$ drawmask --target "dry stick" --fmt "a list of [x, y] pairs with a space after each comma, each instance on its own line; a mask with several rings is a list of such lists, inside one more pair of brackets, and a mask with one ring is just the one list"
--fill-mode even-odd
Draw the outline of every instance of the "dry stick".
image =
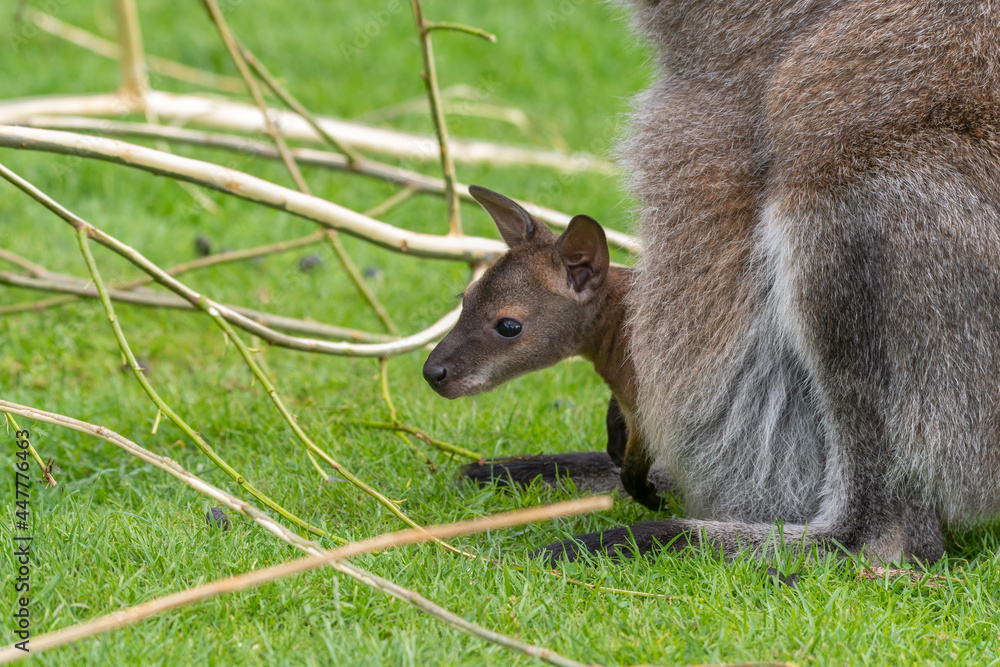
[[237, 484], [290, 521], [318, 535], [326, 535], [324, 531], [308, 523], [290, 512], [258, 490], [216, 453], [201, 436], [182, 419], [159, 395], [148, 381], [132, 352], [116, 317], [114, 309], [89, 247], [88, 234], [90, 230], [89, 224], [77, 228], [77, 235], [80, 248], [99, 294], [119, 347], [134, 375], [145, 392], [157, 407], [159, 411], [168, 417], [197, 444], [200, 449], [220, 468], [235, 480]]
[[[48, 467], [28, 439], [28, 450], [40, 468], [47, 484], [51, 487], [57, 487], [58, 485], [51, 473]], [[16, 432], [21, 430], [12, 415], [4, 413], [6, 418], [14, 428]]]
[[[34, 278], [0, 270], [0, 284], [41, 291], [62, 293], [72, 295], [64, 298], [0, 307], [0, 314], [39, 310], [44, 307], [77, 301], [81, 298], [98, 299], [99, 295], [91, 281], [50, 273], [48, 278]], [[369, 333], [322, 323], [282, 316], [237, 306], [226, 305], [228, 309], [261, 324], [280, 330], [342, 340], [377, 343], [398, 340], [393, 336]], [[185, 310], [196, 310], [190, 302], [173, 294], [144, 289], [124, 290], [109, 288], [107, 292], [113, 301], [146, 307]]]
[[[159, 126], [121, 121], [109, 121], [78, 117], [35, 116], [23, 119], [26, 126], [87, 131], [92, 131], [111, 136], [132, 136], [159, 138], [201, 146], [237, 151], [269, 159], [280, 159], [280, 155], [270, 144], [243, 137], [168, 126]], [[345, 171], [407, 186], [423, 193], [444, 195], [445, 183], [442, 179], [399, 167], [367, 159], [353, 165], [344, 157], [330, 152], [307, 148], [292, 148], [292, 153], [298, 163], [332, 170]], [[532, 215], [559, 228], [565, 228], [573, 217], [565, 213], [522, 200], [515, 200]], [[614, 230], [605, 229], [609, 244], [637, 254], [641, 248], [636, 237]], [[468, 189], [468, 185], [457, 182], [456, 188], [462, 201], [475, 202]]]
[[161, 152], [144, 146], [93, 136], [15, 126], [0, 126], [0, 146], [57, 153], [104, 160], [142, 169], [148, 172], [194, 183], [311, 220], [329, 228], [348, 233], [394, 251], [426, 257], [474, 262], [493, 259], [507, 250], [502, 242], [489, 239], [464, 236], [433, 235], [407, 231], [379, 221], [330, 201], [280, 186], [242, 172], [199, 160]]
[[[248, 50], [238, 44], [215, 0], [202, 0], [213, 22], [216, 26], [231, 58], [239, 71], [265, 121], [265, 127], [298, 189], [305, 194], [312, 194], [301, 172], [284, 139], [273, 122], [260, 89], [250, 70], [244, 55]], [[364, 280], [335, 230], [330, 230], [326, 237], [339, 262], [360, 295], [372, 309], [385, 328], [390, 334], [397, 335], [399, 331], [386, 310], [374, 293]], [[355, 159], [352, 154], [345, 153], [351, 160]]]
[[[285, 542], [311, 555], [320, 555], [326, 553], [313, 542], [301, 538], [247, 502], [238, 499], [192, 474], [170, 459], [158, 456], [108, 429], [71, 418], [26, 407], [0, 400], [0, 410], [91, 434], [112, 443], [176, 477], [196, 490], [246, 516]], [[576, 663], [546, 649], [531, 645], [489, 630], [466, 620], [428, 600], [416, 593], [344, 561], [334, 561], [328, 564], [339, 572], [406, 602], [463, 632], [543, 660], [552, 664], [579, 667]], [[0, 652], [0, 663], [23, 657], [23, 653], [9, 646]]]
[[453, 160], [449, 145], [447, 126], [442, 107], [431, 38], [428, 23], [424, 17], [420, 0], [410, 0], [418, 32], [424, 68], [421, 74], [426, 87], [436, 134], [438, 140], [442, 173], [445, 183], [445, 194], [448, 210], [449, 235], [462, 235], [459, 200], [456, 188], [457, 179]]
[[[67, 644], [134, 624], [162, 613], [224, 594], [244, 590], [363, 554], [427, 541], [495, 530], [546, 520], [608, 509], [611, 505], [610, 496], [598, 496], [590, 498], [531, 508], [418, 530], [407, 530], [382, 535], [346, 545], [339, 548], [197, 586], [66, 628], [31, 638], [31, 652], [41, 651]], [[0, 663], [9, 656], [19, 657], [16, 649], [10, 647], [0, 653]], [[561, 657], [553, 664], [576, 665], [582, 664]], [[549, 651], [538, 647], [531, 647], [538, 651]]]
[[[121, 82], [120, 91], [128, 109], [142, 111], [149, 123], [160, 124], [155, 109], [145, 104], [145, 97], [150, 88], [140, 25], [135, 0], [114, 0], [119, 47], [118, 56]], [[188, 183], [177, 183], [181, 188], [201, 206], [213, 214], [218, 213], [218, 207], [211, 199]], [[169, 148], [162, 141], [157, 144], [161, 151], [169, 152]]]
[[368, 344], [358, 344], [299, 338], [277, 332], [198, 293], [165, 272], [134, 249], [83, 220], [58, 203], [34, 186], [1, 164], [0, 175], [78, 230], [82, 227], [88, 228], [90, 237], [121, 255], [143, 271], [153, 276], [158, 282], [196, 306], [203, 301], [216, 309], [228, 320], [243, 329], [273, 344], [293, 349], [349, 356], [390, 356], [411, 351], [420, 347], [443, 335], [455, 324], [461, 311], [460, 305], [426, 329], [408, 337], [384, 343]]
[[[106, 58], [119, 60], [121, 51], [119, 45], [81, 28], [64, 22], [51, 15], [31, 7], [25, 7], [24, 16], [40, 29], [46, 32]], [[240, 93], [244, 90], [242, 82], [238, 79], [194, 68], [175, 61], [147, 54], [146, 59], [149, 69], [163, 76], [205, 87], [233, 93]]]
[[[396, 410], [390, 395], [388, 381], [388, 360], [385, 356], [378, 359], [380, 374], [379, 384], [381, 396], [390, 414], [390, 420], [394, 423], [398, 422]], [[401, 440], [413, 454], [417, 456], [428, 468], [432, 473], [437, 471], [437, 467], [434, 464], [410, 439], [405, 433], [398, 431], [392, 433]]]

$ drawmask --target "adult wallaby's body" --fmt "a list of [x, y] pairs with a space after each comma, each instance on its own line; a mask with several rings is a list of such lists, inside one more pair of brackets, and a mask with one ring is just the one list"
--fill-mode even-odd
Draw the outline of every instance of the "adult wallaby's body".
[[[1000, 508], [1000, 6], [990, 1], [796, 0], [635, 0], [638, 27], [658, 45], [664, 77], [642, 96], [622, 152], [639, 203], [644, 250], [626, 300], [636, 376], [634, 419], [651, 457], [669, 470], [693, 519], [652, 522], [631, 527], [639, 549], [708, 541], [732, 554], [741, 546], [761, 549], [781, 519], [783, 535], [892, 561], [905, 555], [932, 562], [943, 554], [942, 524], [992, 515]], [[584, 548], [597, 552], [627, 542], [627, 530], [580, 536]], [[578, 548], [568, 543], [550, 546], [554, 556]]]

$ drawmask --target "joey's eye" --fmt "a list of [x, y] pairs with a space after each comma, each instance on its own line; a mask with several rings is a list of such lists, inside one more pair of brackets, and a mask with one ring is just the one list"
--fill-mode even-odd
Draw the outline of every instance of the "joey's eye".
[[502, 337], [509, 338], [513, 338], [517, 336], [521, 333], [522, 327], [521, 323], [511, 318], [501, 318], [496, 325], [496, 330]]

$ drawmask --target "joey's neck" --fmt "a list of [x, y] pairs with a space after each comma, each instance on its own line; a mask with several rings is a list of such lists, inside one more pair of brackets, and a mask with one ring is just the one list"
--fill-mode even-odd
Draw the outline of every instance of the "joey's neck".
[[594, 325], [588, 334], [581, 348], [581, 354], [593, 363], [595, 369], [609, 386], [621, 405], [626, 411], [630, 411], [635, 403], [635, 372], [628, 349], [629, 343], [625, 298], [631, 279], [631, 270], [612, 266], [607, 277], [608, 282], [604, 300], [601, 305]]

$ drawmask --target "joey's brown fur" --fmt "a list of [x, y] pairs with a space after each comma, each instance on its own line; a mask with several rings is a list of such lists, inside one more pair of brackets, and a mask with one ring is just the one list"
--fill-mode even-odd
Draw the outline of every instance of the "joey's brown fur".
[[759, 553], [779, 537], [887, 561], [909, 558], [932, 562], [943, 554], [942, 526], [996, 515], [1000, 509], [1000, 105], [1000, 4], [994, 0], [630, 0], [637, 28], [655, 44], [661, 76], [639, 99], [620, 155], [637, 199], [643, 251], [625, 301], [636, 390], [630, 425], [641, 431], [649, 457], [668, 471], [690, 518], [651, 522], [584, 536], [546, 548], [551, 557], [637, 546], [640, 551], [708, 542], [730, 555], [745, 547]]
[[[431, 354], [424, 366], [424, 375], [437, 392], [449, 398], [483, 392], [507, 380], [577, 354], [588, 359], [609, 386], [626, 423], [627, 439], [619, 463], [622, 486], [639, 502], [656, 510], [661, 502], [652, 483], [647, 480], [650, 464], [640, 431], [631, 421], [636, 398], [635, 370], [629, 356], [624, 299], [632, 278], [629, 269], [611, 266], [606, 239], [600, 225], [586, 216], [577, 216], [560, 239], [512, 200], [475, 185], [469, 189], [494, 219], [511, 249], [462, 295], [465, 303], [459, 322]], [[513, 318], [524, 330], [508, 340], [497, 332], [498, 321]]]

